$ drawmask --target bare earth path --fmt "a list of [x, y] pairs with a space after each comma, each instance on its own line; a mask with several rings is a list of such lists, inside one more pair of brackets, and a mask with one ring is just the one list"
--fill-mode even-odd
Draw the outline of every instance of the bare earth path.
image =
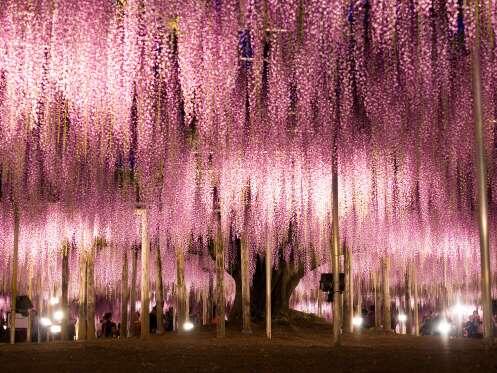
[[330, 332], [327, 326], [312, 328], [280, 328], [275, 330], [272, 342], [265, 340], [263, 330], [257, 329], [252, 336], [244, 336], [237, 331], [229, 331], [225, 339], [217, 341], [212, 330], [197, 331], [187, 335], [168, 334], [160, 337], [152, 337], [145, 342], [137, 339], [121, 340], [99, 340], [92, 342], [58, 342], [27, 345], [22, 343], [14, 346], [0, 344], [0, 373], [55, 372], [265, 372], [436, 372], [497, 372], [497, 347], [485, 348], [481, 341], [462, 339], [443, 340], [438, 337], [418, 337], [364, 334], [357, 336], [345, 336], [341, 347], [335, 348], [330, 347]]

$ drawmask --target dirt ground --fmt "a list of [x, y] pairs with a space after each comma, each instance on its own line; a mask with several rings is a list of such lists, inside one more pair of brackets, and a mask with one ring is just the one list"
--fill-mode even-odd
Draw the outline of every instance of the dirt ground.
[[387, 335], [367, 331], [359, 335], [344, 336], [340, 347], [332, 348], [330, 344], [331, 334], [330, 327], [324, 323], [310, 326], [276, 326], [271, 342], [265, 339], [263, 327], [256, 327], [252, 335], [243, 335], [236, 329], [228, 329], [226, 339], [216, 339], [214, 329], [197, 330], [185, 335], [167, 334], [163, 336], [154, 336], [144, 341], [138, 339], [118, 340], [99, 340], [91, 342], [56, 342], [37, 344], [0, 345], [0, 373], [55, 372], [275, 372], [436, 372], [497, 372], [497, 347], [485, 347], [482, 341], [456, 338], [445, 340], [439, 337], [418, 337]]

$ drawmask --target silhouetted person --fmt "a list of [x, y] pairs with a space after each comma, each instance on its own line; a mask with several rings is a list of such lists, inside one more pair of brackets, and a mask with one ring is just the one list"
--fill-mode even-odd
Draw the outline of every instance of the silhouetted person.
[[149, 319], [150, 333], [151, 333], [155, 334], [157, 330], [157, 308], [155, 305], [149, 315]]
[[104, 315], [101, 327], [101, 336], [104, 338], [113, 338], [116, 332], [116, 325], [112, 320], [112, 314], [113, 313], [109, 312], [105, 314]]
[[168, 311], [166, 311], [165, 316], [165, 320], [164, 327], [165, 331], [173, 331], [173, 307], [169, 307]]

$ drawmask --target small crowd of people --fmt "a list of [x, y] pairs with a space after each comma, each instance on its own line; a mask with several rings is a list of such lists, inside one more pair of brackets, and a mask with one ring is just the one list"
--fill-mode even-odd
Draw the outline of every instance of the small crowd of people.
[[[100, 329], [97, 333], [98, 338], [117, 338], [126, 333], [123, 329], [121, 323], [116, 324], [112, 319], [112, 312], [106, 312], [103, 316], [100, 322]], [[169, 307], [167, 311], [162, 314], [163, 327], [165, 332], [173, 331], [173, 308]], [[140, 312], [136, 311], [131, 319], [130, 324], [131, 331], [133, 335], [140, 335], [141, 329]], [[151, 334], [156, 334], [158, 326], [157, 308], [155, 305], [149, 315], [149, 326]]]
[[[449, 333], [451, 335], [459, 335], [470, 338], [483, 338], [483, 321], [477, 309], [470, 316], [466, 318], [459, 324], [459, 321], [455, 322], [450, 318], [444, 316], [438, 312], [434, 312], [426, 314], [421, 325], [420, 330], [420, 335], [439, 335], [442, 333], [439, 329], [440, 322], [443, 320], [454, 326]], [[497, 314], [494, 312], [492, 319], [493, 332], [494, 336], [497, 336]]]

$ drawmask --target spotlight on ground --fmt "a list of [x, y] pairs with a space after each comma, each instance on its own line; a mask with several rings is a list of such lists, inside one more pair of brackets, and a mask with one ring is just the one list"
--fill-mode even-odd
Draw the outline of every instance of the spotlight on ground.
[[438, 325], [437, 328], [437, 329], [440, 333], [442, 336], [446, 336], [450, 333], [451, 329], [451, 324], [446, 320], [441, 320]]
[[45, 327], [48, 327], [52, 325], [52, 323], [50, 319], [46, 317], [42, 317], [40, 320], [40, 324]]
[[183, 330], [186, 331], [191, 331], [194, 327], [193, 323], [189, 321], [186, 321], [183, 325]]
[[407, 315], [402, 313], [398, 315], [398, 321], [403, 323], [407, 321]]
[[50, 305], [53, 305], [51, 306], [59, 304], [59, 298], [57, 297], [51, 297], [49, 301]]
[[50, 327], [50, 331], [52, 334], [56, 334], [61, 332], [61, 326], [59, 325], [51, 325]]
[[354, 316], [352, 320], [352, 325], [357, 328], [360, 328], [362, 326], [363, 322], [363, 318], [360, 316]]
[[60, 322], [64, 317], [64, 312], [62, 310], [58, 310], [54, 312], [53, 316], [54, 320]]

